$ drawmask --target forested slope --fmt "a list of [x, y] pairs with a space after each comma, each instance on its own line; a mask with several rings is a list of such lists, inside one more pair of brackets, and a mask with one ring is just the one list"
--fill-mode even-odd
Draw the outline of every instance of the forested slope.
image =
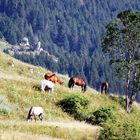
[[102, 82], [107, 78], [110, 82], [110, 92], [122, 92], [122, 82], [119, 82], [114, 76], [113, 71], [107, 63], [107, 58], [103, 57], [100, 45], [101, 45], [101, 38], [105, 33], [105, 27], [109, 21], [115, 18], [117, 14], [121, 11], [128, 9], [140, 10], [140, 4], [139, 0], [109, 0], [70, 0], [72, 1], [64, 0], [59, 1], [53, 0], [46, 0], [48, 1], [40, 0], [0, 0], [0, 37], [3, 38], [9, 42], [14, 45], [19, 44], [24, 37], [28, 37], [31, 45], [34, 46], [39, 40], [41, 43], [41, 47], [46, 51], [58, 58], [58, 63], [48, 58], [44, 52], [34, 55], [26, 54], [20, 55], [16, 54], [15, 57], [22, 60], [35, 65], [40, 65], [54, 71], [61, 73], [67, 74], [71, 76], [76, 75], [80, 76], [86, 79], [89, 85], [99, 90], [101, 82]]

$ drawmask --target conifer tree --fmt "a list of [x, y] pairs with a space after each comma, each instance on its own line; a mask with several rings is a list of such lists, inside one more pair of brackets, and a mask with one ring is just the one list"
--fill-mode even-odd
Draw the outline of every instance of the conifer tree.
[[110, 57], [110, 64], [114, 64], [117, 75], [122, 79], [125, 80], [125, 86], [126, 106], [126, 112], [130, 112], [132, 108], [133, 99], [134, 99], [139, 89], [138, 90], [138, 85], [140, 77], [140, 68], [139, 70], [140, 62], [140, 13], [135, 12], [131, 10], [126, 10], [128, 11], [124, 11], [119, 14], [118, 15], [116, 19], [111, 22], [106, 26], [107, 32], [106, 36], [104, 37], [102, 42], [103, 52], [108, 54]]

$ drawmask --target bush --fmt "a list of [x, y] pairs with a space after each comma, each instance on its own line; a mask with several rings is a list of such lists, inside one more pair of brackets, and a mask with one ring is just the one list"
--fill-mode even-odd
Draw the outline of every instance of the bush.
[[109, 108], [101, 108], [92, 113], [92, 115], [88, 118], [87, 122], [91, 123], [92, 124], [102, 125], [109, 119], [113, 120], [113, 114], [111, 109]]
[[105, 125], [103, 131], [102, 129], [98, 139], [101, 140], [107, 140], [105, 139], [110, 140], [138, 140], [140, 139], [137, 135], [139, 130], [138, 129], [137, 127], [132, 124], [127, 123], [123, 123], [122, 125], [119, 124]]
[[7, 100], [6, 97], [1, 95], [0, 98], [0, 114], [9, 114], [11, 111], [10, 105]]
[[88, 100], [85, 96], [71, 95], [72, 96], [68, 96], [66, 97], [58, 103], [63, 110], [68, 113], [72, 115], [76, 115], [80, 114], [81, 110], [86, 107], [89, 103], [89, 98]]

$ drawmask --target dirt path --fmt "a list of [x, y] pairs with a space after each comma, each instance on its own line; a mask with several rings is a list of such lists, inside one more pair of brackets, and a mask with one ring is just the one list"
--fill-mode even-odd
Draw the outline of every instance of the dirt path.
[[99, 126], [93, 125], [85, 123], [86, 122], [72, 121], [65, 121], [64, 119], [63, 123], [61, 120], [61, 122], [55, 121], [41, 121], [43, 122], [39, 121], [36, 122], [32, 121], [29, 122], [25, 121], [16, 121], [16, 120], [14, 121], [0, 120], [0, 124], [6, 124], [8, 123], [10, 125], [21, 125], [19, 124], [27, 125], [31, 124], [36, 125], [44, 125], [49, 126], [60, 127], [72, 129], [74, 129], [72, 128], [81, 130], [88, 129], [95, 131], [98, 131], [102, 128]]
[[92, 125], [82, 122], [46, 122], [45, 124], [49, 126], [52, 126], [61, 127], [73, 129], [73, 128], [76, 129], [82, 130], [85, 129], [85, 130], [90, 129], [94, 131], [97, 131], [101, 129], [99, 128], [101, 127]]
[[[34, 122], [18, 121], [5, 121], [7, 120], [3, 121], [1, 119], [0, 124], [7, 124], [7, 122], [9, 126], [14, 125], [30, 125], [28, 124], [36, 125], [40, 125], [53, 126], [57, 128], [58, 127], [63, 128], [74, 129], [78, 129], [80, 131], [86, 131], [91, 130], [96, 134], [98, 133], [101, 128], [102, 127], [96, 126], [95, 126], [88, 124], [84, 122], [76, 122], [78, 121], [70, 122], [54, 122], [48, 121], [50, 122], [46, 121], [40, 122], [41, 121]], [[45, 135], [46, 136], [39, 135], [35, 135], [24, 133], [19, 132], [15, 132], [11, 130], [8, 134], [8, 131], [2, 132], [0, 132], [0, 140], [26, 140], [24, 139], [29, 140], [63, 140], [65, 139], [56, 138]]]
[[33, 135], [17, 132], [13, 132], [9, 131], [11, 132], [0, 132], [0, 140], [65, 140], [63, 139], [55, 138], [48, 136], [43, 136]]

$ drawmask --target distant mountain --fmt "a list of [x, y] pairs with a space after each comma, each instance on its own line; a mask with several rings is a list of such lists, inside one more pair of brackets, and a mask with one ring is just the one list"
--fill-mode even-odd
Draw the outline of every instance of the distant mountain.
[[69, 76], [77, 75], [82, 77], [87, 80], [88, 84], [95, 88], [99, 90], [101, 82], [102, 82], [107, 78], [110, 82], [110, 92], [123, 92], [122, 82], [118, 81], [118, 79], [114, 77], [113, 71], [107, 63], [107, 58], [103, 57], [101, 49], [101, 38], [105, 33], [105, 27], [111, 20], [115, 18], [118, 13], [127, 9], [132, 9], [140, 11], [140, 4], [139, 0], [132, 0], [134, 1], [126, 0], [72, 0], [60, 0], [62, 1], [51, 0], [0, 0], [0, 37], [3, 38], [13, 45], [19, 44], [24, 37], [28, 38], [31, 45], [34, 46], [38, 41], [41, 42], [41, 47], [51, 55], [58, 59], [57, 63], [44, 54], [43, 52], [38, 55], [13, 55], [17, 58], [32, 64], [36, 65], [40, 65], [54, 71], [61, 73], [67, 74], [67, 72]]

